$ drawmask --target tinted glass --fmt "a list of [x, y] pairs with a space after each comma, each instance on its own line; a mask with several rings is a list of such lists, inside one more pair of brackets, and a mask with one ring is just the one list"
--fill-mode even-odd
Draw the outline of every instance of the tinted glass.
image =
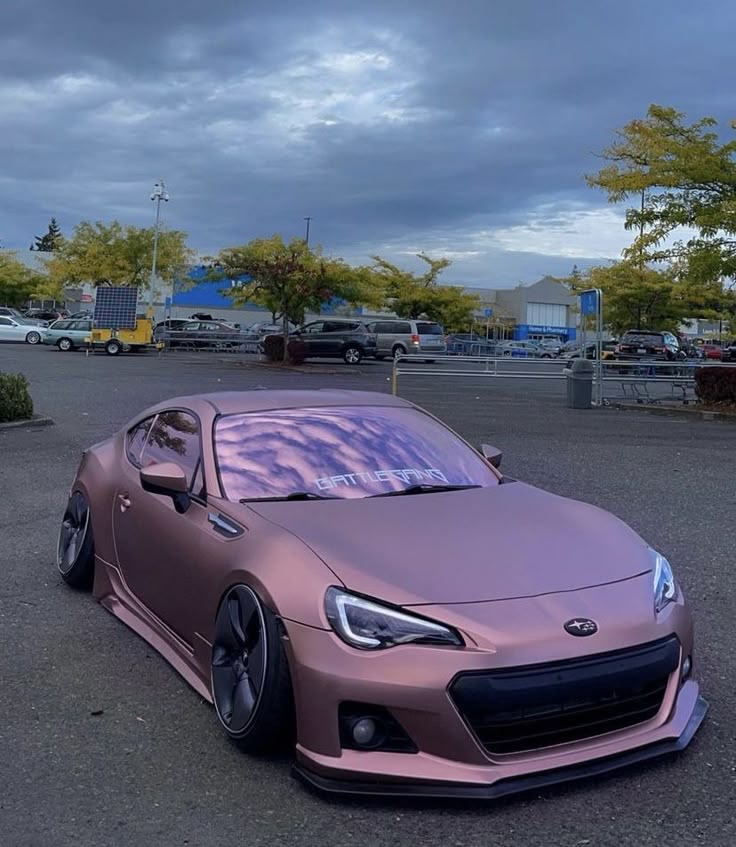
[[317, 322], [306, 325], [307, 326], [303, 327], [302, 332], [308, 334], [319, 333], [323, 331], [323, 322]]
[[621, 343], [662, 344], [662, 333], [640, 331], [642, 332], [626, 332], [622, 338]]
[[367, 325], [369, 330], [369, 331], [377, 333], [390, 333], [394, 332], [394, 323], [386, 321], [382, 321]]
[[59, 320], [52, 324], [51, 328], [55, 330], [65, 330], [70, 328], [73, 324], [73, 322], [65, 320]]
[[186, 472], [188, 485], [191, 486], [200, 456], [199, 427], [197, 419], [189, 413], [174, 410], [159, 413], [152, 428], [142, 456], [143, 466], [163, 462], [174, 462]]
[[140, 456], [150, 428], [155, 418], [151, 417], [139, 423], [129, 431], [126, 437], [126, 450], [129, 460], [137, 466], [140, 466]]
[[218, 420], [215, 435], [216, 454], [225, 496], [231, 500], [284, 496], [296, 492], [308, 492], [347, 499], [360, 498], [406, 488], [416, 484], [451, 484], [493, 486], [499, 482], [483, 459], [449, 430], [427, 415], [412, 409], [384, 407], [349, 407], [281, 410], [227, 416]]
[[439, 324], [433, 323], [417, 323], [417, 330], [418, 334], [423, 335], [442, 335], [442, 328]]
[[391, 324], [391, 332], [398, 334], [412, 334], [411, 323], [398, 321]]
[[6, 326], [10, 326], [14, 325], [12, 321], [8, 318], [0, 316], [0, 325]]

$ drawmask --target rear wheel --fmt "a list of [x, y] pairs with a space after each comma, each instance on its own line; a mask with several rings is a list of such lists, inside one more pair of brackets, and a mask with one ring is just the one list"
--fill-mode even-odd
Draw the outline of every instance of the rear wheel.
[[61, 338], [57, 343], [58, 349], [64, 352], [71, 351], [73, 348], [73, 344], [70, 338]]
[[393, 358], [398, 358], [396, 357], [402, 356], [406, 354], [406, 349], [401, 345], [397, 345], [392, 349], [392, 354]]
[[57, 546], [57, 567], [64, 581], [75, 588], [86, 589], [91, 587], [94, 579], [94, 548], [89, 505], [84, 494], [76, 490], [70, 497], [63, 518]]
[[26, 335], [25, 339], [27, 343], [34, 345], [38, 344], [41, 340], [41, 334], [37, 331], [31, 331]]
[[354, 345], [350, 345], [343, 351], [343, 359], [348, 364], [355, 365], [359, 364], [363, 357], [362, 349]]
[[283, 648], [281, 626], [275, 615], [266, 608], [252, 589], [244, 585], [235, 585], [224, 597], [217, 614], [213, 642], [211, 673], [212, 696], [218, 718], [227, 735], [248, 753], [268, 753], [282, 748], [293, 741], [293, 696], [286, 654]]
[[121, 349], [121, 345], [116, 339], [112, 339], [107, 342], [105, 346], [105, 350], [107, 354], [112, 356], [119, 355]]

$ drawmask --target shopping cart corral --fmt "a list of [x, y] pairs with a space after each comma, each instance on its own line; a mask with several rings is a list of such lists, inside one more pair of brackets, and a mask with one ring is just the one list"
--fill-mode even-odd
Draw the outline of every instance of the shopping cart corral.
[[[640, 404], [655, 404], [678, 401], [686, 405], [695, 401], [695, 371], [700, 364], [697, 360], [679, 361], [642, 360], [605, 360], [600, 363], [600, 370], [603, 387], [601, 394], [603, 405], [609, 405], [613, 399], [611, 392], [606, 390], [606, 386], [618, 385], [624, 400], [631, 400]], [[617, 395], [616, 402], [622, 398]]]

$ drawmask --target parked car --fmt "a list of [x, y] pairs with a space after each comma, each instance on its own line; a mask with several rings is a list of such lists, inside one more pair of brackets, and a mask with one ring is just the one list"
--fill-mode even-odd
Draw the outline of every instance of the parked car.
[[550, 352], [554, 356], [559, 356], [562, 350], [563, 342], [558, 338], [546, 338], [540, 340], [537, 342], [541, 348]]
[[47, 326], [48, 322], [38, 319], [28, 317], [16, 308], [4, 306], [6, 307], [0, 307], [0, 316], [9, 317], [20, 323], [30, 324], [40, 326]]
[[68, 310], [62, 309], [52, 309], [34, 308], [28, 310], [24, 313], [24, 317], [36, 319], [50, 323], [69, 316]]
[[[245, 330], [245, 334], [251, 337], [256, 337], [262, 339], [269, 335], [279, 335], [283, 334], [283, 325], [280, 323], [266, 322], [259, 322], [252, 325]], [[289, 323], [287, 328], [291, 334], [297, 329], [296, 325]]]
[[[602, 347], [601, 356], [602, 360], [615, 359], [617, 342], [609, 341], [603, 341], [601, 347]], [[560, 354], [560, 358], [565, 360], [581, 358], [581, 347], [579, 346], [566, 350]], [[588, 342], [585, 346], [585, 358], [594, 360], [597, 356], [597, 342]]]
[[736, 340], [727, 345], [723, 349], [723, 361], [730, 362], [736, 362]]
[[623, 360], [639, 360], [645, 358], [652, 358], [668, 360], [685, 359], [685, 355], [681, 348], [678, 338], [671, 332], [664, 332], [644, 330], [628, 330], [621, 338], [616, 349], [617, 358]]
[[43, 336], [42, 340], [44, 344], [57, 346], [63, 352], [71, 351], [85, 345], [91, 334], [92, 328], [92, 319], [62, 319], [53, 323], [43, 331]]
[[154, 331], [155, 340], [166, 342], [170, 347], [185, 347], [197, 349], [204, 349], [218, 347], [230, 347], [237, 346], [243, 343], [244, 338], [238, 329], [229, 324], [212, 320], [203, 321], [197, 320], [188, 320], [177, 328], [160, 330], [157, 339]]
[[[61, 519], [55, 566], [65, 583], [91, 589], [99, 603], [150, 644], [213, 707], [212, 717], [226, 737], [247, 753], [267, 755], [288, 745], [297, 751], [296, 771], [309, 785], [335, 792], [487, 799], [580, 778], [680, 751], [690, 743], [709, 710], [695, 673], [692, 612], [669, 562], [615, 515], [501, 475], [499, 451], [487, 446], [472, 447], [435, 418], [405, 400], [382, 393], [337, 390], [289, 391], [229, 391], [182, 398], [142, 410], [122, 429], [84, 452]], [[138, 692], [155, 721], [167, 721], [172, 708], [158, 690]], [[97, 663], [96, 689], [103, 690], [116, 671], [114, 662]], [[89, 639], [89, 657], [113, 652]], [[177, 712], [200, 705], [190, 696], [173, 706]], [[118, 639], [105, 625], [104, 638]]]
[[445, 354], [447, 349], [444, 331], [441, 325], [433, 321], [421, 320], [389, 319], [370, 321], [367, 325], [369, 331], [376, 335], [376, 358], [381, 360], [387, 357], [408, 354], [424, 355], [433, 353], [439, 355]]
[[541, 347], [536, 343], [528, 341], [510, 341], [500, 344], [497, 350], [497, 355], [505, 357], [538, 358], [553, 358], [552, 352]]
[[702, 345], [703, 358], [706, 360], [722, 361], [724, 353], [722, 345], [717, 342], [707, 342]]
[[157, 323], [154, 328], [154, 341], [164, 340], [166, 333], [182, 329], [192, 321], [188, 319], [166, 319]]
[[499, 343], [497, 340], [487, 338], [483, 335], [478, 335], [474, 333], [456, 333], [446, 336], [446, 351], [448, 355], [481, 356], [494, 356]]
[[30, 322], [26, 323], [8, 316], [0, 316], [0, 341], [15, 342], [25, 342], [33, 345], [38, 344], [42, 341], [42, 334], [46, 328]]
[[348, 364], [357, 364], [365, 357], [375, 357], [377, 347], [375, 335], [361, 322], [356, 320], [332, 318], [310, 322], [291, 334], [306, 344], [306, 358], [322, 357], [341, 358]]

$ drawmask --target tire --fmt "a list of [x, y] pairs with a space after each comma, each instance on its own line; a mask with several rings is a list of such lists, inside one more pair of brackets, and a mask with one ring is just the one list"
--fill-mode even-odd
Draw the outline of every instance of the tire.
[[73, 350], [74, 346], [71, 339], [65, 337], [58, 340], [57, 347], [63, 352], [67, 352]]
[[392, 357], [395, 358], [398, 356], [405, 355], [407, 350], [401, 345], [396, 345], [392, 351]]
[[542, 354], [541, 357], [543, 359], [550, 359], [552, 358], [551, 354], [550, 354], [544, 353], [546, 354]]
[[223, 598], [215, 619], [211, 667], [211, 692], [218, 720], [228, 736], [246, 753], [264, 754], [278, 751], [293, 743], [295, 721], [292, 689], [287, 657], [283, 646], [282, 625], [251, 588], [243, 584], [233, 586]]
[[343, 352], [343, 358], [346, 364], [355, 365], [359, 364], [363, 357], [363, 352], [361, 348], [355, 345], [348, 345]]
[[39, 344], [41, 340], [41, 334], [37, 331], [32, 331], [26, 334], [25, 341], [30, 344], [33, 345]]
[[95, 560], [94, 545], [89, 505], [83, 492], [76, 491], [71, 494], [62, 520], [57, 547], [57, 568], [64, 581], [72, 587], [85, 590], [91, 588], [94, 578], [94, 564]]
[[121, 351], [121, 345], [116, 339], [111, 339], [106, 343], [105, 347], [105, 351], [108, 355], [117, 356]]

